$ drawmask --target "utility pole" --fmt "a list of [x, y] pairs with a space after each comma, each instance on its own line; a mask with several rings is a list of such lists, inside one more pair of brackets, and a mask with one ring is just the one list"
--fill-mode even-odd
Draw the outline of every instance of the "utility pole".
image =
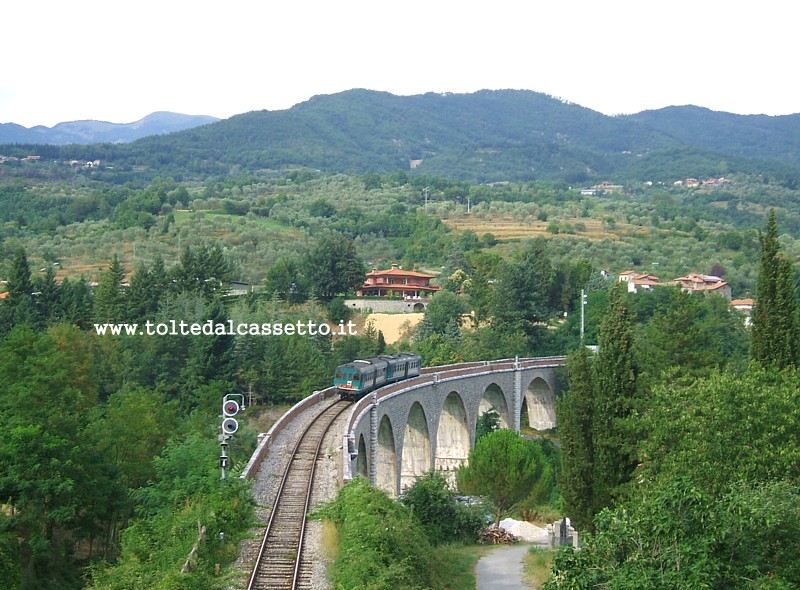
[[587, 297], [584, 288], [581, 291], [581, 312], [580, 335], [581, 340], [582, 344], [584, 340], [585, 326], [585, 307], [587, 303]]

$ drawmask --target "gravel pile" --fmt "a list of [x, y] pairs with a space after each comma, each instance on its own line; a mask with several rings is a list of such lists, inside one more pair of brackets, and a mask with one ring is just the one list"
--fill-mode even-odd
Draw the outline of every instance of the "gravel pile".
[[[243, 540], [240, 545], [240, 555], [231, 567], [241, 575], [229, 586], [229, 590], [246, 587], [247, 579], [252, 571], [279, 484], [287, 463], [288, 458], [300, 435], [316, 414], [336, 402], [337, 398], [330, 398], [306, 410], [286, 427], [275, 439], [257, 474], [251, 482], [251, 491], [256, 503], [256, 517], [264, 526], [252, 529], [250, 538]], [[316, 480], [312, 497], [312, 507], [318, 503], [335, 497], [338, 487], [344, 423], [350, 413], [346, 411], [329, 432], [323, 444], [323, 457], [318, 462]], [[320, 549], [321, 522], [311, 521], [306, 528], [306, 549], [313, 558], [314, 563], [311, 590], [327, 590], [329, 586], [325, 577], [326, 563]], [[327, 457], [329, 449], [331, 457]]]
[[524, 541], [531, 542], [542, 542], [548, 540], [548, 530], [527, 522], [508, 518], [500, 521], [500, 527]]

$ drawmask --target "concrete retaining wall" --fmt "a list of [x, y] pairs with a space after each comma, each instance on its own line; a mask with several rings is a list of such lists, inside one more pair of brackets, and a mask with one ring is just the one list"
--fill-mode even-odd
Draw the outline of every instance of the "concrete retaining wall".
[[397, 300], [387, 299], [383, 300], [369, 299], [351, 299], [345, 301], [345, 305], [349, 308], [364, 312], [381, 313], [403, 313], [422, 312], [428, 304], [430, 300]]

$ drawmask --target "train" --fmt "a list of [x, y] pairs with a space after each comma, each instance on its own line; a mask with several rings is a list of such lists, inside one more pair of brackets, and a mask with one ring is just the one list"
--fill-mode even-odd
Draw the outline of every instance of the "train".
[[403, 352], [396, 355], [382, 355], [377, 357], [354, 361], [339, 366], [334, 370], [333, 387], [337, 389], [341, 400], [356, 401], [368, 393], [380, 387], [419, 375], [421, 366], [421, 357], [413, 353]]

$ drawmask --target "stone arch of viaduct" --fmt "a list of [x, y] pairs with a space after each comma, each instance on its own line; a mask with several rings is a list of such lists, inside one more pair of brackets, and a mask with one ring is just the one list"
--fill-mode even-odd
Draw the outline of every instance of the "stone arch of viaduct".
[[544, 358], [472, 363], [427, 369], [421, 377], [382, 388], [370, 394], [355, 404], [348, 421], [344, 443], [343, 473], [345, 481], [362, 474], [373, 484], [396, 496], [413, 483], [415, 479], [431, 469], [441, 470], [452, 478], [458, 466], [465, 462], [474, 443], [476, 421], [487, 409], [494, 409], [500, 416], [501, 426], [519, 430], [521, 422], [539, 430], [555, 427], [555, 399], [560, 389], [555, 369], [565, 363], [565, 357]]

